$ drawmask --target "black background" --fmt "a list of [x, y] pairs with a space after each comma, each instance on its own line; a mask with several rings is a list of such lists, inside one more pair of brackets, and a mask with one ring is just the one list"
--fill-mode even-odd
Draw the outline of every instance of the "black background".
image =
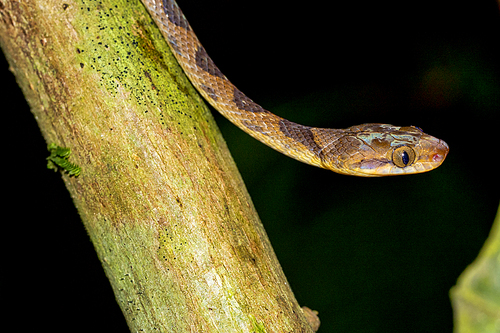
[[[447, 293], [466, 266], [473, 261], [487, 237], [499, 203], [498, 186], [498, 117], [500, 105], [499, 33], [500, 19], [496, 1], [353, 2], [338, 4], [322, 1], [295, 2], [283, 1], [178, 1], [208, 52], [224, 74], [257, 103], [283, 117], [305, 125], [340, 128], [367, 122], [378, 122], [420, 126], [426, 132], [445, 140], [451, 148], [447, 159], [439, 169], [426, 174], [403, 177], [368, 179], [344, 176], [296, 162], [255, 141], [213, 111], [243, 177], [284, 270], [300, 304], [320, 311], [321, 332], [452, 332], [452, 311]], [[124, 332], [129, 331], [92, 246], [59, 174], [45, 169], [46, 144], [5, 60], [2, 58], [2, 86], [0, 90], [5, 131], [3, 161], [5, 218], [3, 286], [14, 299], [13, 312], [29, 313], [30, 320], [18, 327], [43, 327], [55, 332], [71, 331]]]

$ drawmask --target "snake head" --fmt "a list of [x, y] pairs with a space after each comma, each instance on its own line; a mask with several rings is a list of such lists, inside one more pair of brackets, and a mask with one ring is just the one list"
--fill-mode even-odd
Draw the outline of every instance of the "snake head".
[[443, 141], [425, 133], [419, 128], [413, 126], [401, 127], [384, 124], [365, 124], [347, 128], [345, 140], [349, 142], [349, 148], [343, 152], [350, 157], [340, 161], [348, 174], [360, 176], [382, 176], [412, 174], [426, 172], [434, 169], [441, 165], [449, 151], [448, 145]]

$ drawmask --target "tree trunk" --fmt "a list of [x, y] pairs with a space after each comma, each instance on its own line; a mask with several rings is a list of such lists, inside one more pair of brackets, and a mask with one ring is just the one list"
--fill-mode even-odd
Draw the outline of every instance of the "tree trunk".
[[312, 331], [288, 284], [239, 174], [209, 111], [180, 69], [155, 25], [139, 1], [74, 1], [34, 0], [25, 2], [0, 0], [0, 44], [47, 142], [72, 149], [68, 161], [79, 166], [82, 172], [76, 177], [65, 172], [63, 177], [113, 288], [117, 300], [132, 331], [154, 332], [308, 332]]

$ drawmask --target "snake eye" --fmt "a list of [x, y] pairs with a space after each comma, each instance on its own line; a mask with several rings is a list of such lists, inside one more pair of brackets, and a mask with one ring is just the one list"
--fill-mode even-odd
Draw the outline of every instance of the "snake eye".
[[407, 146], [401, 146], [396, 148], [393, 152], [392, 159], [393, 163], [398, 167], [402, 168], [406, 167], [414, 162], [415, 158], [415, 151], [411, 148]]

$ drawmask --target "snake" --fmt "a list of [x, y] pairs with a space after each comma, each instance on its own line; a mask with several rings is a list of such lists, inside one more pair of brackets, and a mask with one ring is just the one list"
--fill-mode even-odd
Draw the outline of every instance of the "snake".
[[290, 157], [302, 162], [342, 174], [368, 177], [413, 174], [430, 171], [441, 165], [449, 152], [449, 148], [446, 142], [425, 133], [417, 126], [399, 126], [377, 123], [367, 123], [342, 129], [320, 128], [307, 126], [292, 122], [272, 113], [253, 101], [232, 84], [210, 58], [176, 2], [172, 0], [142, 0], [142, 1], [170, 47], [176, 59], [193, 85], [209, 104], [239, 128], [261, 142]]

